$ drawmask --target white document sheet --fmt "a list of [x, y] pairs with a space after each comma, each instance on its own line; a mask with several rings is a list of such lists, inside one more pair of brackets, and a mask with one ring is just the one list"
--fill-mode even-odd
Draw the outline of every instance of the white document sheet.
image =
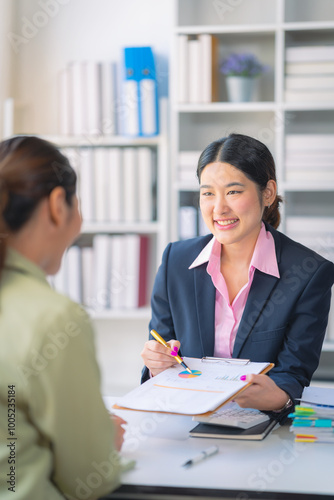
[[163, 412], [191, 415], [202, 414], [214, 410], [223, 403], [228, 400], [247, 385], [246, 381], [239, 380], [241, 375], [254, 374], [259, 374], [268, 367], [272, 367], [271, 363], [254, 363], [240, 364], [237, 359], [235, 365], [231, 359], [228, 363], [223, 362], [205, 361], [195, 358], [184, 357], [184, 361], [192, 371], [200, 371], [201, 375], [188, 378], [188, 374], [181, 365], [174, 366], [147, 381], [116, 401], [117, 407], [146, 411]]

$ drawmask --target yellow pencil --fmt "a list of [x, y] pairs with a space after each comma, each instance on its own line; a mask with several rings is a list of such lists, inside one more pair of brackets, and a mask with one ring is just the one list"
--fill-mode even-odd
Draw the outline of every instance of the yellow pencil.
[[[159, 343], [168, 348], [171, 349], [171, 348], [166, 342], [156, 331], [152, 329], [150, 332], [151, 334]], [[175, 358], [179, 364], [180, 363], [191, 375], [192, 371], [191, 370], [182, 359], [179, 355], [176, 355]]]

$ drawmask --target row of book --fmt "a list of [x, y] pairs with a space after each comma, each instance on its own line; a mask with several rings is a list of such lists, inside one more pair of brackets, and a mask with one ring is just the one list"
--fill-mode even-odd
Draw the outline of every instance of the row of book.
[[308, 403], [301, 405], [297, 405], [294, 412], [290, 416], [292, 419], [292, 423], [289, 430], [294, 433], [295, 439], [294, 437], [295, 442], [312, 443], [330, 443], [334, 444], [334, 406], [328, 405], [320, 405]]
[[327, 259], [334, 262], [334, 214], [333, 217], [320, 217], [287, 216], [285, 222], [285, 231], [288, 236], [306, 246], [312, 249]]
[[149, 237], [136, 234], [114, 235], [98, 234], [93, 237], [92, 246], [84, 246], [72, 245], [64, 256], [60, 270], [54, 277], [50, 278], [51, 283], [57, 291], [69, 296], [73, 300], [95, 311], [110, 309], [114, 310], [125, 309], [133, 309], [147, 305], [149, 297]]
[[178, 157], [178, 181], [183, 182], [187, 182], [191, 183], [198, 182], [196, 174], [198, 161], [202, 151], [180, 151]]
[[117, 77], [116, 72], [117, 68], [116, 63], [110, 62], [80, 61], [74, 61], [69, 63], [59, 74], [59, 102], [60, 100], [59, 133], [62, 135], [75, 135], [73, 136], [86, 135], [90, 136], [99, 135], [114, 135], [118, 133], [118, 111], [120, 104], [117, 97]]
[[78, 175], [78, 191], [81, 204], [81, 209], [84, 222], [149, 222], [155, 220], [156, 216], [156, 153], [154, 149], [142, 147], [100, 147], [64, 148], [63, 152], [70, 160]]
[[332, 102], [334, 99], [334, 45], [304, 46], [296, 46], [286, 48], [286, 64], [285, 87], [285, 100], [288, 102], [306, 102], [311, 101]]
[[178, 101], [181, 103], [207, 103], [218, 100], [218, 42], [217, 38], [209, 34], [201, 34], [196, 36], [178, 35], [178, 45]]
[[178, 210], [178, 226], [179, 238], [180, 240], [192, 238], [199, 236], [204, 236], [210, 232], [204, 222], [200, 209], [197, 207], [188, 205], [190, 206], [180, 206]]
[[60, 103], [59, 130], [60, 135], [89, 136], [110, 135], [145, 136], [153, 136], [159, 134], [158, 92], [153, 53], [151, 47], [131, 47], [124, 48], [123, 61], [120, 65], [115, 62], [79, 61], [70, 62], [59, 74], [59, 99]]
[[[296, 241], [310, 248], [330, 261], [334, 262], [334, 217], [306, 217], [288, 216], [285, 223], [286, 227], [285, 231], [287, 235]], [[330, 342], [334, 342], [334, 287], [332, 293], [332, 300], [329, 315], [328, 325], [325, 340]], [[307, 273], [307, 266], [313, 263], [305, 262], [305, 270]]]
[[[285, 140], [285, 180], [289, 182], [299, 182], [315, 181], [334, 182], [334, 134], [287, 134]], [[196, 174], [197, 166], [201, 151], [181, 151], [178, 156], [178, 172], [177, 177], [179, 182], [193, 185], [198, 183]]]
[[285, 164], [286, 180], [291, 182], [296, 181], [317, 181], [334, 182], [334, 134], [287, 134], [285, 140]]
[[[215, 36], [207, 34], [195, 35], [178, 35], [178, 102], [183, 103], [208, 103], [218, 100], [218, 77], [219, 72], [218, 49], [218, 40]], [[285, 85], [285, 101], [290, 102], [327, 101], [331, 102], [334, 98], [334, 45], [326, 45], [322, 46], [295, 46], [286, 48]]]

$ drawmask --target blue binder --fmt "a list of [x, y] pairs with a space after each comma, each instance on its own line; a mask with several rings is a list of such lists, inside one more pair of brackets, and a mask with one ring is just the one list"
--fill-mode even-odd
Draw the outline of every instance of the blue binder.
[[151, 47], [131, 47], [129, 48], [124, 48], [124, 64], [125, 68], [124, 89], [124, 121], [125, 135], [134, 136], [153, 136], [159, 134], [159, 124], [158, 103], [157, 86], [154, 59]]

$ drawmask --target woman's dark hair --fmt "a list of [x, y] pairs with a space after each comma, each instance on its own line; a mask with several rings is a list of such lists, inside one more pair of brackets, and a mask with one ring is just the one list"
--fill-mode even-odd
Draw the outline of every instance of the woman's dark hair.
[[8, 233], [18, 231], [27, 222], [42, 199], [49, 196], [53, 189], [58, 186], [64, 187], [66, 201], [70, 206], [76, 190], [76, 174], [68, 160], [54, 145], [49, 142], [34, 136], [16, 136], [0, 143], [0, 273], [3, 268], [6, 250], [6, 237]]
[[[258, 186], [259, 194], [263, 192], [266, 187], [269, 180], [274, 180], [276, 183], [276, 172], [274, 159], [268, 148], [261, 142], [251, 137], [244, 135], [232, 133], [228, 136], [217, 140], [208, 145], [204, 150], [199, 158], [197, 170], [197, 176], [199, 181], [203, 170], [209, 163], [220, 162], [227, 163], [242, 171], [246, 176]], [[282, 201], [281, 196], [277, 195], [271, 207], [266, 207], [263, 214], [263, 220], [271, 225], [275, 228], [279, 227], [280, 220], [279, 205]]]

